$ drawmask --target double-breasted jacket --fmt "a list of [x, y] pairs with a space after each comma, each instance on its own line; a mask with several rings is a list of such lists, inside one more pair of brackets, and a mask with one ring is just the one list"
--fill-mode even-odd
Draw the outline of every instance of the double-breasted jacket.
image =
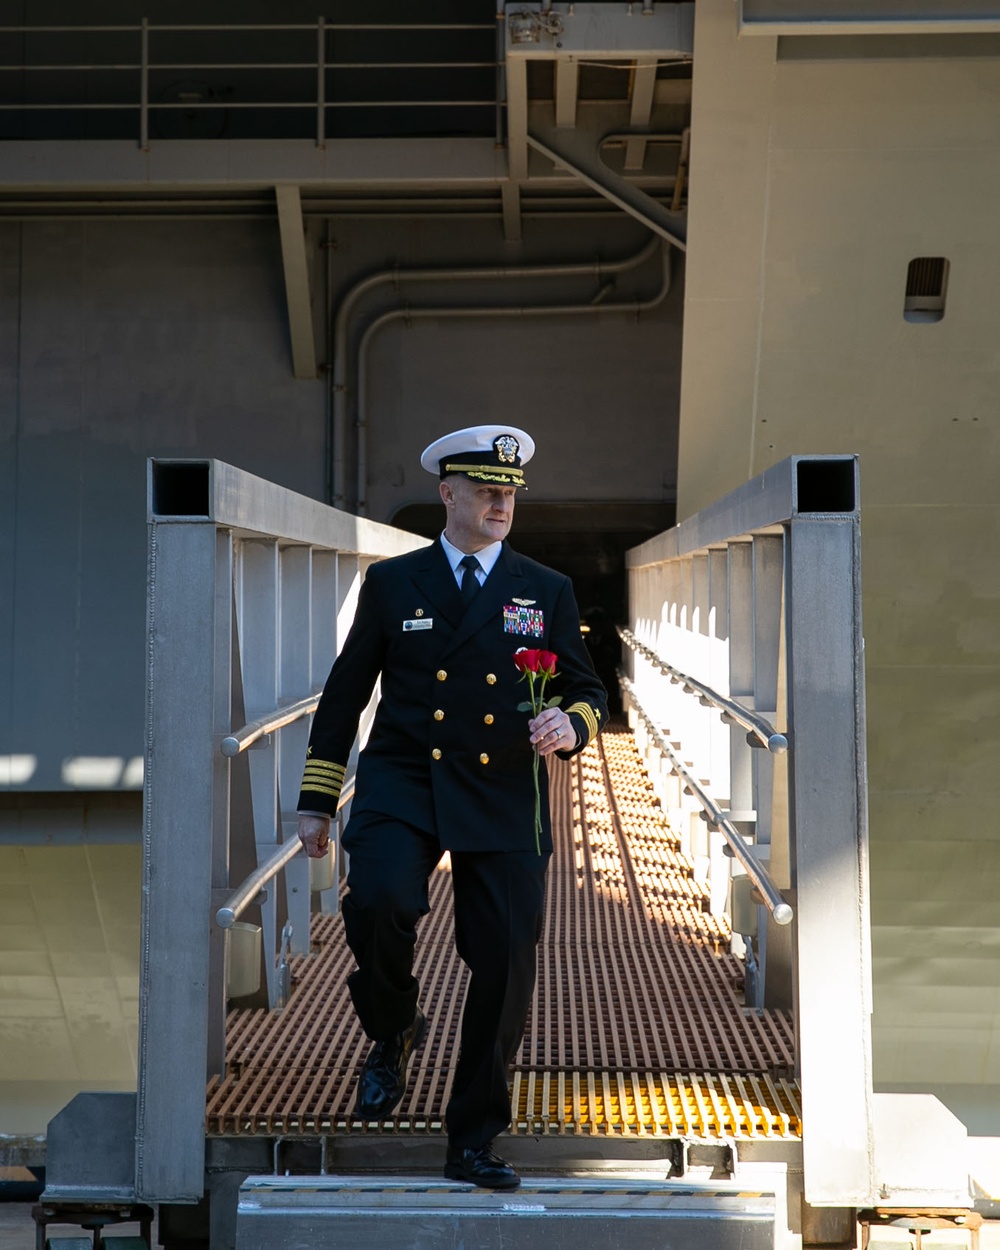
[[[354, 623], [329, 676], [313, 724], [298, 809], [334, 813], [361, 715], [381, 675], [380, 700], [367, 743], [359, 757], [353, 812], [376, 811], [401, 819], [438, 837], [443, 850], [535, 850], [533, 756], [528, 727], [530, 713], [517, 709], [528, 697], [528, 688], [513, 660], [520, 647], [548, 649], [558, 655], [557, 676], [546, 685], [545, 699], [558, 695], [577, 733], [577, 747], [561, 754], [565, 759], [592, 741], [607, 718], [606, 696], [582, 640], [578, 609], [569, 578], [503, 545], [499, 558], [468, 609], [463, 605], [456, 579], [440, 543], [370, 566], [362, 587]], [[545, 764], [540, 769], [543, 850], [551, 847]]]

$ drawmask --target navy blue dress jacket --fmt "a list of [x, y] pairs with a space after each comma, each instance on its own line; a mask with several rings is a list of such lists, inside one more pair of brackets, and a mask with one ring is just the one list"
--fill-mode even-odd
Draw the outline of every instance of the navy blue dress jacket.
[[[462, 851], [535, 850], [534, 788], [528, 712], [516, 710], [529, 694], [512, 658], [519, 647], [548, 649], [558, 655], [557, 676], [546, 686], [545, 697], [560, 696], [579, 738], [575, 750], [558, 753], [566, 759], [592, 741], [607, 718], [606, 696], [581, 637], [578, 609], [569, 578], [513, 551], [507, 543], [470, 608], [464, 609], [456, 579], [439, 541], [428, 547], [372, 565], [367, 571], [352, 628], [330, 674], [314, 719], [298, 810], [334, 813], [361, 715], [381, 674], [381, 695], [369, 739], [359, 759], [353, 812], [374, 811], [401, 819], [437, 837], [443, 849]], [[543, 851], [551, 848], [545, 760], [540, 768]]]

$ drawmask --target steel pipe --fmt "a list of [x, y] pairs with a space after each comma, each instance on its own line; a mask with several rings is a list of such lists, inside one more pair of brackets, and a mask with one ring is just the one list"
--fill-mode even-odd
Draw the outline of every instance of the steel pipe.
[[618, 636], [633, 650], [643, 655], [668, 676], [683, 683], [686, 693], [696, 692], [704, 699], [748, 730], [771, 754], [781, 754], [787, 751], [789, 745], [786, 735], [777, 732], [767, 720], [671, 665], [650, 648], [638, 640], [627, 628], [617, 627]]
[[361, 279], [346, 293], [339, 306], [334, 320], [333, 341], [330, 353], [332, 357], [333, 426], [331, 439], [334, 463], [332, 504], [340, 509], [346, 507], [344, 447], [346, 442], [347, 410], [346, 374], [349, 321], [359, 300], [367, 293], [381, 286], [403, 282], [434, 282], [555, 278], [593, 275], [598, 279], [605, 275], [626, 272], [639, 266], [653, 255], [658, 241], [653, 239], [634, 255], [622, 261], [610, 262], [589, 261], [562, 265], [512, 266], [478, 266], [467, 268], [434, 267], [402, 270], [397, 267], [376, 272]]
[[707, 791], [690, 772], [679, 758], [662, 732], [649, 716], [636, 696], [633, 684], [623, 673], [619, 672], [619, 682], [659, 749], [669, 760], [672, 768], [683, 781], [684, 785], [697, 800], [707, 815], [709, 824], [721, 831], [734, 855], [739, 861], [777, 924], [783, 926], [789, 924], [793, 918], [793, 911], [765, 869], [750, 852], [743, 838], [714, 802]]
[[[546, 316], [565, 316], [622, 312], [635, 315], [658, 306], [669, 292], [671, 284], [670, 247], [662, 245], [662, 281], [657, 291], [646, 300], [632, 300], [613, 303], [595, 302], [547, 305], [491, 305], [483, 306], [403, 307], [389, 310], [378, 317], [366, 328], [359, 343], [356, 373], [358, 381], [357, 452], [357, 514], [366, 516], [367, 438], [367, 353], [372, 338], [385, 325], [394, 320], [425, 320], [439, 318], [496, 318]], [[660, 240], [655, 237], [638, 255], [627, 262], [618, 262], [617, 272], [627, 267], [636, 267], [660, 245]], [[581, 270], [601, 276], [616, 267], [591, 265], [563, 267], [562, 276], [568, 269]]]
[[305, 698], [280, 710], [250, 722], [238, 730], [222, 739], [220, 746], [222, 754], [230, 759], [236, 757], [264, 735], [277, 730], [313, 712], [316, 708], [321, 696], [317, 694]]
[[230, 895], [225, 904], [216, 911], [215, 919], [220, 928], [227, 929], [232, 928], [241, 914], [257, 896], [260, 891], [302, 848], [302, 843], [297, 838], [281, 845], [272, 857], [246, 878], [242, 884]]
[[[240, 916], [257, 896], [262, 888], [303, 849], [298, 837], [281, 845], [267, 861], [247, 877], [216, 912], [215, 921], [221, 929], [231, 929]], [[338, 812], [354, 795], [354, 781], [353, 777], [344, 785], [338, 805]]]

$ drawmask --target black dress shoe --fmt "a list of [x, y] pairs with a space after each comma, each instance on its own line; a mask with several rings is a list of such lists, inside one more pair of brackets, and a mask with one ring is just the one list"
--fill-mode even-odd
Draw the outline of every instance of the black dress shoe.
[[506, 1190], [516, 1189], [521, 1184], [519, 1174], [492, 1149], [492, 1145], [488, 1143], [476, 1148], [456, 1148], [449, 1146], [444, 1171], [445, 1178], [467, 1182], [483, 1188]]
[[403, 1096], [407, 1081], [407, 1065], [414, 1049], [420, 1045], [426, 1032], [426, 1019], [418, 1008], [410, 1026], [390, 1039], [375, 1042], [366, 1059], [359, 1078], [356, 1111], [358, 1117], [365, 1120], [383, 1119], [390, 1114]]

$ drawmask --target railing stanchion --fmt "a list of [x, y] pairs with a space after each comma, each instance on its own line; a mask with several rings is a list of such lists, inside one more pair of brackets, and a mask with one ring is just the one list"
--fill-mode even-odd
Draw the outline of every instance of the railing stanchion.
[[317, 32], [318, 36], [317, 61], [317, 136], [316, 143], [318, 148], [325, 149], [326, 145], [325, 120], [326, 100], [326, 27], [325, 18], [321, 16], [318, 20]]
[[147, 18], [143, 18], [141, 24], [140, 77], [140, 126], [139, 149], [145, 152], [149, 150], [149, 26]]

